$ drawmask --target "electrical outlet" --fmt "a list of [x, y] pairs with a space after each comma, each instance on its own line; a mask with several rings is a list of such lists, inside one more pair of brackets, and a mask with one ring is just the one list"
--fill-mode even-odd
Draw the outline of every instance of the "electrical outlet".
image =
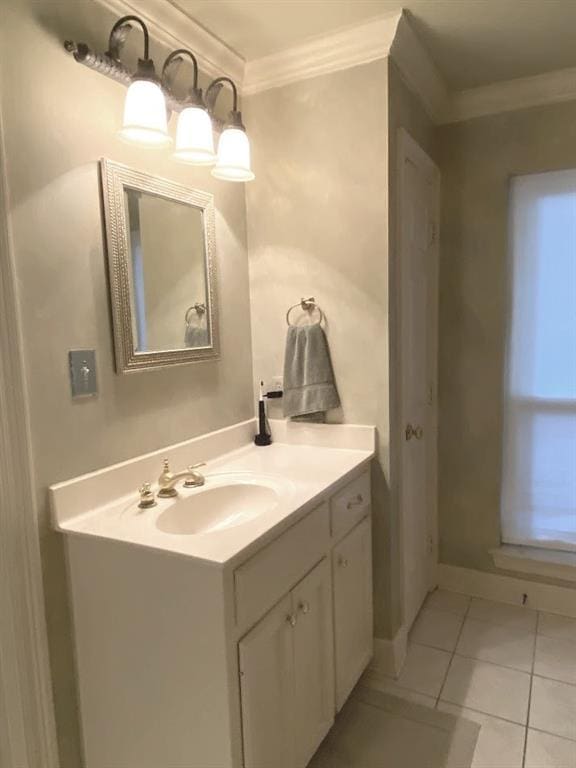
[[280, 375], [275, 377], [272, 377], [266, 381], [264, 388], [265, 395], [269, 400], [271, 404], [276, 400], [282, 398], [283, 392], [282, 388], [283, 384], [283, 379]]
[[270, 381], [268, 389], [268, 393], [273, 392], [283, 392], [283, 376], [275, 376]]

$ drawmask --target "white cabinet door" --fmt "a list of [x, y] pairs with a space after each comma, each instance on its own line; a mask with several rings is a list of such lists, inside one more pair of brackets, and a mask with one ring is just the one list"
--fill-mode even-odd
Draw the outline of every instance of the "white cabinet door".
[[369, 517], [360, 522], [334, 549], [333, 555], [335, 646], [336, 672], [336, 707], [340, 709], [372, 656], [373, 640], [371, 522]]
[[294, 633], [295, 704], [295, 768], [305, 768], [334, 721], [334, 682], [332, 600], [331, 578], [329, 561], [324, 558], [293, 591], [293, 606], [297, 621]]
[[288, 595], [239, 642], [239, 660], [241, 680], [241, 696], [245, 768], [294, 768], [294, 649], [295, 617], [292, 611], [292, 596]]

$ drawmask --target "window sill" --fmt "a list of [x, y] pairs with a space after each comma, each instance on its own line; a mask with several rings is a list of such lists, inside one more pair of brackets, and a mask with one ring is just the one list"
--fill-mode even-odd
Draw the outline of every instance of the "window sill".
[[498, 548], [490, 550], [495, 566], [502, 569], [548, 577], [567, 581], [576, 582], [576, 553], [551, 550], [542, 548], [510, 545], [503, 545]]

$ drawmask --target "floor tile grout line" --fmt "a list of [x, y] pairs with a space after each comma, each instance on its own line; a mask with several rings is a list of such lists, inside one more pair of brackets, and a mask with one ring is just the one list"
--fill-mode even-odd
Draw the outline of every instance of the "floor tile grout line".
[[[535, 614], [536, 621], [534, 624], [534, 632], [536, 632], [536, 628], [538, 624], [538, 617], [541, 612], [534, 608], [529, 608], [513, 603], [506, 603], [495, 600], [488, 600], [471, 595], [466, 595], [470, 601], [465, 614], [466, 617], [478, 622], [513, 630], [522, 630], [526, 631], [526, 627], [514, 622], [498, 621], [488, 618], [469, 615], [472, 605], [472, 600], [482, 600], [509, 608], [517, 608], [521, 611]], [[436, 611], [462, 617], [460, 616], [464, 615], [458, 612], [432, 606], [428, 607], [424, 604], [423, 609], [431, 611]], [[455, 593], [453, 594], [464, 595], [464, 593]], [[554, 614], [556, 615], [563, 616], [562, 614]]]
[[[399, 684], [395, 678], [384, 674], [380, 672], [380, 676], [385, 677], [386, 681], [390, 681], [394, 686], [402, 691], [433, 699], [436, 697], [428, 693], [424, 693], [421, 691]], [[394, 693], [389, 694], [394, 696]]]
[[528, 629], [520, 623], [503, 622], [503, 621], [498, 622], [485, 618], [478, 618], [474, 616], [467, 617], [472, 621], [488, 625], [492, 627], [499, 627], [506, 630], [513, 631], [536, 632], [536, 622], [534, 625], [534, 629]]
[[441, 694], [444, 689], [452, 664], [461, 635], [468, 616], [472, 600], [472, 598], [468, 596], [468, 603], [465, 611], [462, 616], [462, 620], [458, 634], [456, 638], [453, 650], [441, 685], [438, 692], [436, 699], [435, 709], [438, 709], [438, 704], [441, 698]]
[[424, 604], [421, 610], [418, 615], [422, 612], [435, 612], [443, 614], [446, 614], [460, 618], [464, 615], [458, 611], [450, 610], [433, 606], [427, 606]]
[[[569, 682], [564, 679], [549, 676], [512, 666], [496, 662], [486, 659], [449, 650], [443, 647], [433, 645], [420, 641], [413, 641], [412, 644], [445, 653], [450, 654], [451, 657], [455, 655], [468, 660], [482, 663], [530, 676], [532, 676], [574, 687], [576, 687], [576, 683]], [[531, 664], [531, 671], [533, 668], [533, 661]], [[535, 635], [535, 641], [537, 639]]]
[[[454, 702], [447, 699], [442, 699], [440, 695], [436, 697], [430, 694], [426, 694], [421, 691], [398, 684], [394, 679], [384, 676], [393, 682], [396, 687], [402, 691], [436, 700], [435, 709], [438, 703], [445, 703], [459, 709], [466, 709], [471, 711], [518, 727], [525, 728], [526, 724], [497, 715], [491, 712], [487, 712], [468, 705], [464, 705], [460, 703]], [[540, 728], [535, 729], [552, 736], [557, 735], [549, 731], [546, 731]], [[569, 737], [563, 736], [563, 738], [569, 741], [576, 741]]]
[[[468, 604], [463, 614], [453, 611], [446, 611], [441, 608], [431, 607], [429, 610], [441, 613], [448, 613], [461, 617], [461, 624], [453, 650], [449, 651], [445, 648], [422, 642], [415, 644], [441, 652], [449, 653], [450, 657], [444, 678], [438, 694], [434, 699], [434, 708], [438, 709], [439, 704], [444, 701], [459, 710], [466, 709], [496, 720], [524, 728], [524, 741], [522, 753], [522, 766], [525, 768], [532, 701], [532, 688], [535, 677], [569, 686], [574, 685], [563, 679], [549, 678], [544, 675], [538, 675], [534, 673], [535, 667], [538, 636], [556, 638], [551, 635], [544, 635], [541, 631], [541, 617], [542, 611], [531, 609], [535, 615], [535, 621], [532, 628], [527, 632], [532, 636], [532, 657], [529, 671], [465, 655], [456, 651], [467, 619], [476, 617], [470, 615], [473, 601], [473, 595], [465, 595], [468, 599]], [[474, 708], [442, 699], [448, 676], [453, 665], [455, 656], [528, 675], [530, 684], [528, 694], [528, 702], [526, 720], [522, 723], [504, 718], [491, 712], [483, 712]], [[494, 622], [483, 617], [476, 619], [480, 622], [512, 630], [522, 630], [524, 627], [504, 622]], [[532, 730], [572, 743], [576, 743], [576, 739], [539, 728], [533, 728]], [[419, 692], [412, 689], [403, 689], [418, 694]], [[502, 603], [503, 607], [510, 604]], [[456, 593], [462, 595], [465, 593]]]
[[[499, 721], [525, 729], [526, 728], [525, 724], [488, 712], [466, 705], [459, 704], [443, 698], [439, 703], [447, 704], [460, 710], [468, 710], [477, 714], [485, 716]], [[550, 735], [555, 735], [549, 732], [541, 731]], [[571, 741], [573, 741], [567, 737], [561, 737]], [[534, 729], [538, 731], [542, 729]]]
[[576, 740], [564, 735], [559, 735], [558, 733], [554, 733], [550, 731], [547, 731], [541, 728], [531, 727], [530, 730], [536, 731], [543, 734], [569, 742], [572, 744], [576, 744]]
[[[456, 644], [453, 650], [448, 650], [447, 648], [421, 641], [413, 641], [414, 644], [441, 651], [464, 658], [485, 663], [530, 675], [530, 671], [516, 667], [461, 653], [458, 653], [457, 647], [467, 619], [470, 619], [493, 626], [497, 626], [511, 630], [522, 630], [522, 627], [502, 623], [498, 623], [484, 619], [477, 619], [469, 615], [472, 603], [473, 596], [468, 596], [469, 603], [464, 614], [460, 614], [450, 611], [446, 611], [436, 608], [429, 608], [425, 610], [444, 612], [462, 618], [462, 623], [457, 637]], [[536, 621], [533, 632], [535, 638], [537, 634], [538, 619], [539, 612], [534, 609], [526, 609], [533, 611], [536, 615]], [[501, 603], [501, 605], [507, 606], [507, 603]], [[532, 630], [527, 633], [532, 635]]]
[[531, 676], [531, 672], [525, 669], [521, 669], [498, 663], [477, 657], [465, 655], [465, 654], [454, 652], [459, 658], [463, 658], [468, 660], [482, 663], [487, 664], [512, 671], [521, 673], [525, 675]]
[[522, 762], [522, 768], [525, 768], [530, 721], [534, 672], [536, 653], [538, 630], [540, 618], [540, 612], [537, 612], [536, 629], [533, 640], [532, 653], [532, 659], [530, 677], [530, 683], [528, 695], [528, 701], [526, 721], [524, 744]]
[[569, 682], [564, 679], [562, 680], [557, 678], [549, 677], [540, 673], [533, 672], [532, 676], [540, 679], [562, 684], [576, 689], [576, 683]]
[[[462, 658], [468, 658], [472, 661], [482, 661], [484, 660], [466, 656], [457, 653], [457, 648], [467, 620], [470, 616], [470, 612], [472, 605], [472, 596], [469, 596], [469, 600], [467, 608], [462, 618], [462, 622], [444, 679], [440, 691], [436, 700], [435, 709], [438, 710], [438, 706], [442, 700], [442, 694], [444, 690], [447, 678], [455, 656]], [[446, 703], [451, 704], [461, 709], [469, 709], [474, 712], [524, 728], [524, 745], [522, 757], [522, 766], [524, 767], [524, 760], [526, 743], [527, 727], [527, 723], [522, 724], [514, 721], [499, 717], [491, 713], [485, 713], [470, 707], [464, 707], [460, 704], [455, 704], [446, 700]], [[493, 666], [497, 666], [526, 674], [531, 675], [524, 670], [520, 670], [502, 665], [493, 664]], [[504, 624], [498, 624], [480, 619], [477, 620], [495, 626], [508, 626]], [[538, 615], [537, 613], [533, 644], [536, 640], [536, 629], [538, 621]], [[489, 664], [493, 662], [483, 662]], [[530, 689], [531, 687], [531, 678], [530, 680]]]
[[[528, 730], [526, 724], [497, 715], [491, 712], [487, 712], [468, 705], [461, 704], [445, 699], [438, 699], [437, 704], [443, 703], [460, 710], [468, 710], [475, 713], [504, 723]], [[537, 727], [531, 726], [530, 729], [568, 742], [576, 744], [576, 739]], [[397, 687], [402, 691], [431, 699], [437, 699], [435, 697], [417, 690], [398, 685]], [[384, 691], [392, 696], [397, 695], [393, 692]], [[466, 718], [465, 714], [461, 715]], [[433, 708], [437, 709], [437, 705]], [[423, 704], [422, 706], [428, 706]]]

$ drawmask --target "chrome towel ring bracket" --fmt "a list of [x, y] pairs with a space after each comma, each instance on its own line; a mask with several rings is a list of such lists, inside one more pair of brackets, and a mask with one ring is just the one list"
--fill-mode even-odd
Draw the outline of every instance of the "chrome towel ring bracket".
[[202, 318], [206, 311], [206, 305], [203, 303], [197, 303], [188, 308], [185, 314], [185, 321], [187, 325], [190, 325], [192, 317], [192, 313], [195, 311], [199, 318]]
[[295, 309], [299, 307], [304, 311], [310, 314], [315, 310], [319, 313], [319, 318], [316, 324], [320, 324], [324, 321], [325, 317], [323, 312], [319, 305], [316, 302], [314, 296], [307, 299], [302, 298], [299, 303], [292, 305], [288, 310], [286, 314], [286, 321], [288, 326], [292, 325], [290, 321], [290, 313]]

